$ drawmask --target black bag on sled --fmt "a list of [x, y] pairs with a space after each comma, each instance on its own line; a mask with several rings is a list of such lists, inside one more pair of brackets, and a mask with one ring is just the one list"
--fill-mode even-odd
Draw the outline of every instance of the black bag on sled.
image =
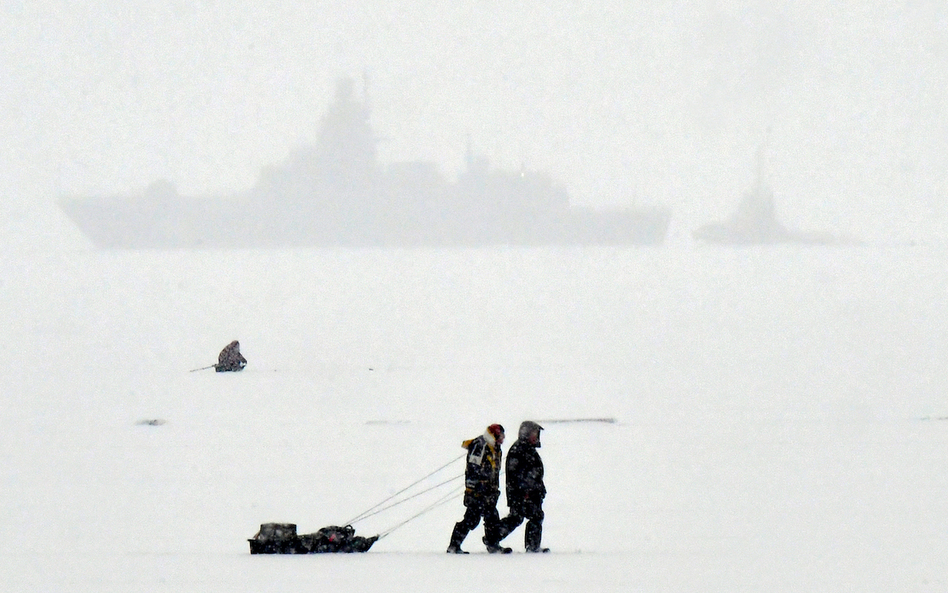
[[352, 525], [324, 527], [312, 534], [297, 535], [297, 524], [265, 523], [254, 537], [248, 540], [251, 554], [291, 554], [367, 552], [378, 539], [378, 536], [367, 537], [357, 536]]

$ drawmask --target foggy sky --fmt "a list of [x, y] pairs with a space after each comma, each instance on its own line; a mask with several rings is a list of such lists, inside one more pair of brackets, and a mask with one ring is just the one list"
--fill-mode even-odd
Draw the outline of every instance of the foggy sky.
[[338, 76], [366, 77], [382, 161], [434, 160], [450, 178], [462, 167], [466, 137], [497, 165], [547, 170], [568, 187], [574, 204], [667, 204], [674, 212], [672, 236], [729, 213], [753, 182], [755, 150], [769, 129], [768, 174], [780, 218], [794, 227], [816, 228], [878, 240], [937, 240], [948, 227], [944, 203], [948, 165], [948, 9], [934, 2], [851, 2], [831, 7], [815, 2], [688, 2], [634, 6], [555, 0], [531, 7], [484, 1], [442, 3], [433, 1], [296, 4], [260, 1], [37, 3], [0, 1], [0, 189], [4, 203], [53, 202], [58, 196], [134, 191], [159, 178], [173, 182], [183, 194], [227, 193], [250, 186], [263, 165], [281, 161], [298, 145], [311, 141]]

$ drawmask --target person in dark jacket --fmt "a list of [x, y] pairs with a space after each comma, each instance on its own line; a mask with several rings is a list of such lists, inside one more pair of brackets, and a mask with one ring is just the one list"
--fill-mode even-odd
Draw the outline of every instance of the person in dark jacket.
[[540, 446], [540, 432], [544, 428], [533, 421], [525, 421], [519, 426], [518, 439], [509, 449], [505, 468], [506, 476], [506, 493], [509, 510], [509, 515], [500, 521], [501, 540], [527, 519], [524, 538], [526, 552], [549, 552], [549, 548], [541, 548], [542, 526], [544, 515], [542, 504], [546, 494], [543, 463], [537, 451]]
[[500, 496], [499, 477], [502, 460], [501, 446], [504, 440], [504, 428], [499, 424], [491, 424], [483, 435], [463, 442], [462, 446], [468, 450], [465, 474], [465, 490], [463, 502], [466, 509], [463, 519], [454, 526], [447, 552], [457, 554], [467, 554], [460, 547], [469, 532], [475, 528], [483, 517], [485, 534], [482, 540], [490, 553], [510, 553], [512, 549], [499, 546], [500, 534], [500, 519], [496, 506]]
[[215, 366], [216, 372], [241, 371], [246, 366], [247, 362], [245, 358], [241, 355], [239, 348], [239, 342], [235, 339], [223, 349], [219, 355], [219, 363]]

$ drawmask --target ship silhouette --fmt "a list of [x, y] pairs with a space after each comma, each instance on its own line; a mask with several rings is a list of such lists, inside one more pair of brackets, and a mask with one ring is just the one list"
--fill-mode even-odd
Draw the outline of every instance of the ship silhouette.
[[571, 206], [568, 192], [548, 174], [527, 169], [507, 170], [492, 167], [486, 159], [475, 154], [468, 141], [466, 165], [453, 182], [444, 177], [436, 164], [423, 161], [381, 165], [377, 157], [377, 137], [369, 121], [370, 111], [365, 97], [356, 94], [352, 78], [339, 79], [335, 94], [320, 122], [315, 141], [291, 155], [285, 162], [264, 168], [252, 188], [232, 196], [209, 198], [182, 196], [170, 182], [156, 181], [140, 194], [60, 199], [59, 205], [69, 218], [101, 249], [159, 248], [400, 247], [429, 247], [515, 245], [655, 245], [664, 241], [671, 214], [663, 207], [601, 210]]
[[788, 243], [822, 245], [829, 245], [849, 242], [825, 232], [817, 231], [800, 231], [786, 228], [777, 218], [773, 191], [765, 181], [765, 142], [758, 148], [756, 180], [754, 187], [749, 191], [745, 192], [735, 212], [725, 221], [710, 223], [695, 229], [692, 234], [696, 240], [707, 243], [730, 245], [752, 245]]

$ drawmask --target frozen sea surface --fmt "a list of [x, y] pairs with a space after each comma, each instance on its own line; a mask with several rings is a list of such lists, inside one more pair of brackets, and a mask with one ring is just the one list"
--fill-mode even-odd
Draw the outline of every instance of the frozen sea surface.
[[[411, 251], [102, 252], [77, 249], [3, 255], [0, 300], [3, 326], [0, 431], [3, 545], [0, 567], [4, 591], [268, 591], [295, 588], [403, 592], [501, 590], [574, 591], [945, 591], [948, 556], [948, 372], [948, 251], [923, 247], [770, 248], [726, 249], [684, 247], [649, 249], [522, 249]], [[460, 443], [499, 421], [513, 434], [521, 420], [616, 419], [615, 423], [547, 422], [541, 452], [549, 475], [544, 540], [551, 555], [522, 555], [522, 528], [507, 539], [515, 555], [485, 555], [478, 528], [465, 542], [469, 557], [444, 555], [451, 528], [464, 512], [458, 497], [396, 528], [364, 555], [250, 556], [247, 541], [263, 522], [297, 522], [302, 533], [346, 521], [462, 454]], [[355, 524], [360, 535], [386, 532], [431, 504], [423, 496]], [[215, 363], [219, 349], [237, 338], [250, 365], [239, 375], [189, 370]], [[464, 471], [460, 459], [437, 476], [447, 479]]]

